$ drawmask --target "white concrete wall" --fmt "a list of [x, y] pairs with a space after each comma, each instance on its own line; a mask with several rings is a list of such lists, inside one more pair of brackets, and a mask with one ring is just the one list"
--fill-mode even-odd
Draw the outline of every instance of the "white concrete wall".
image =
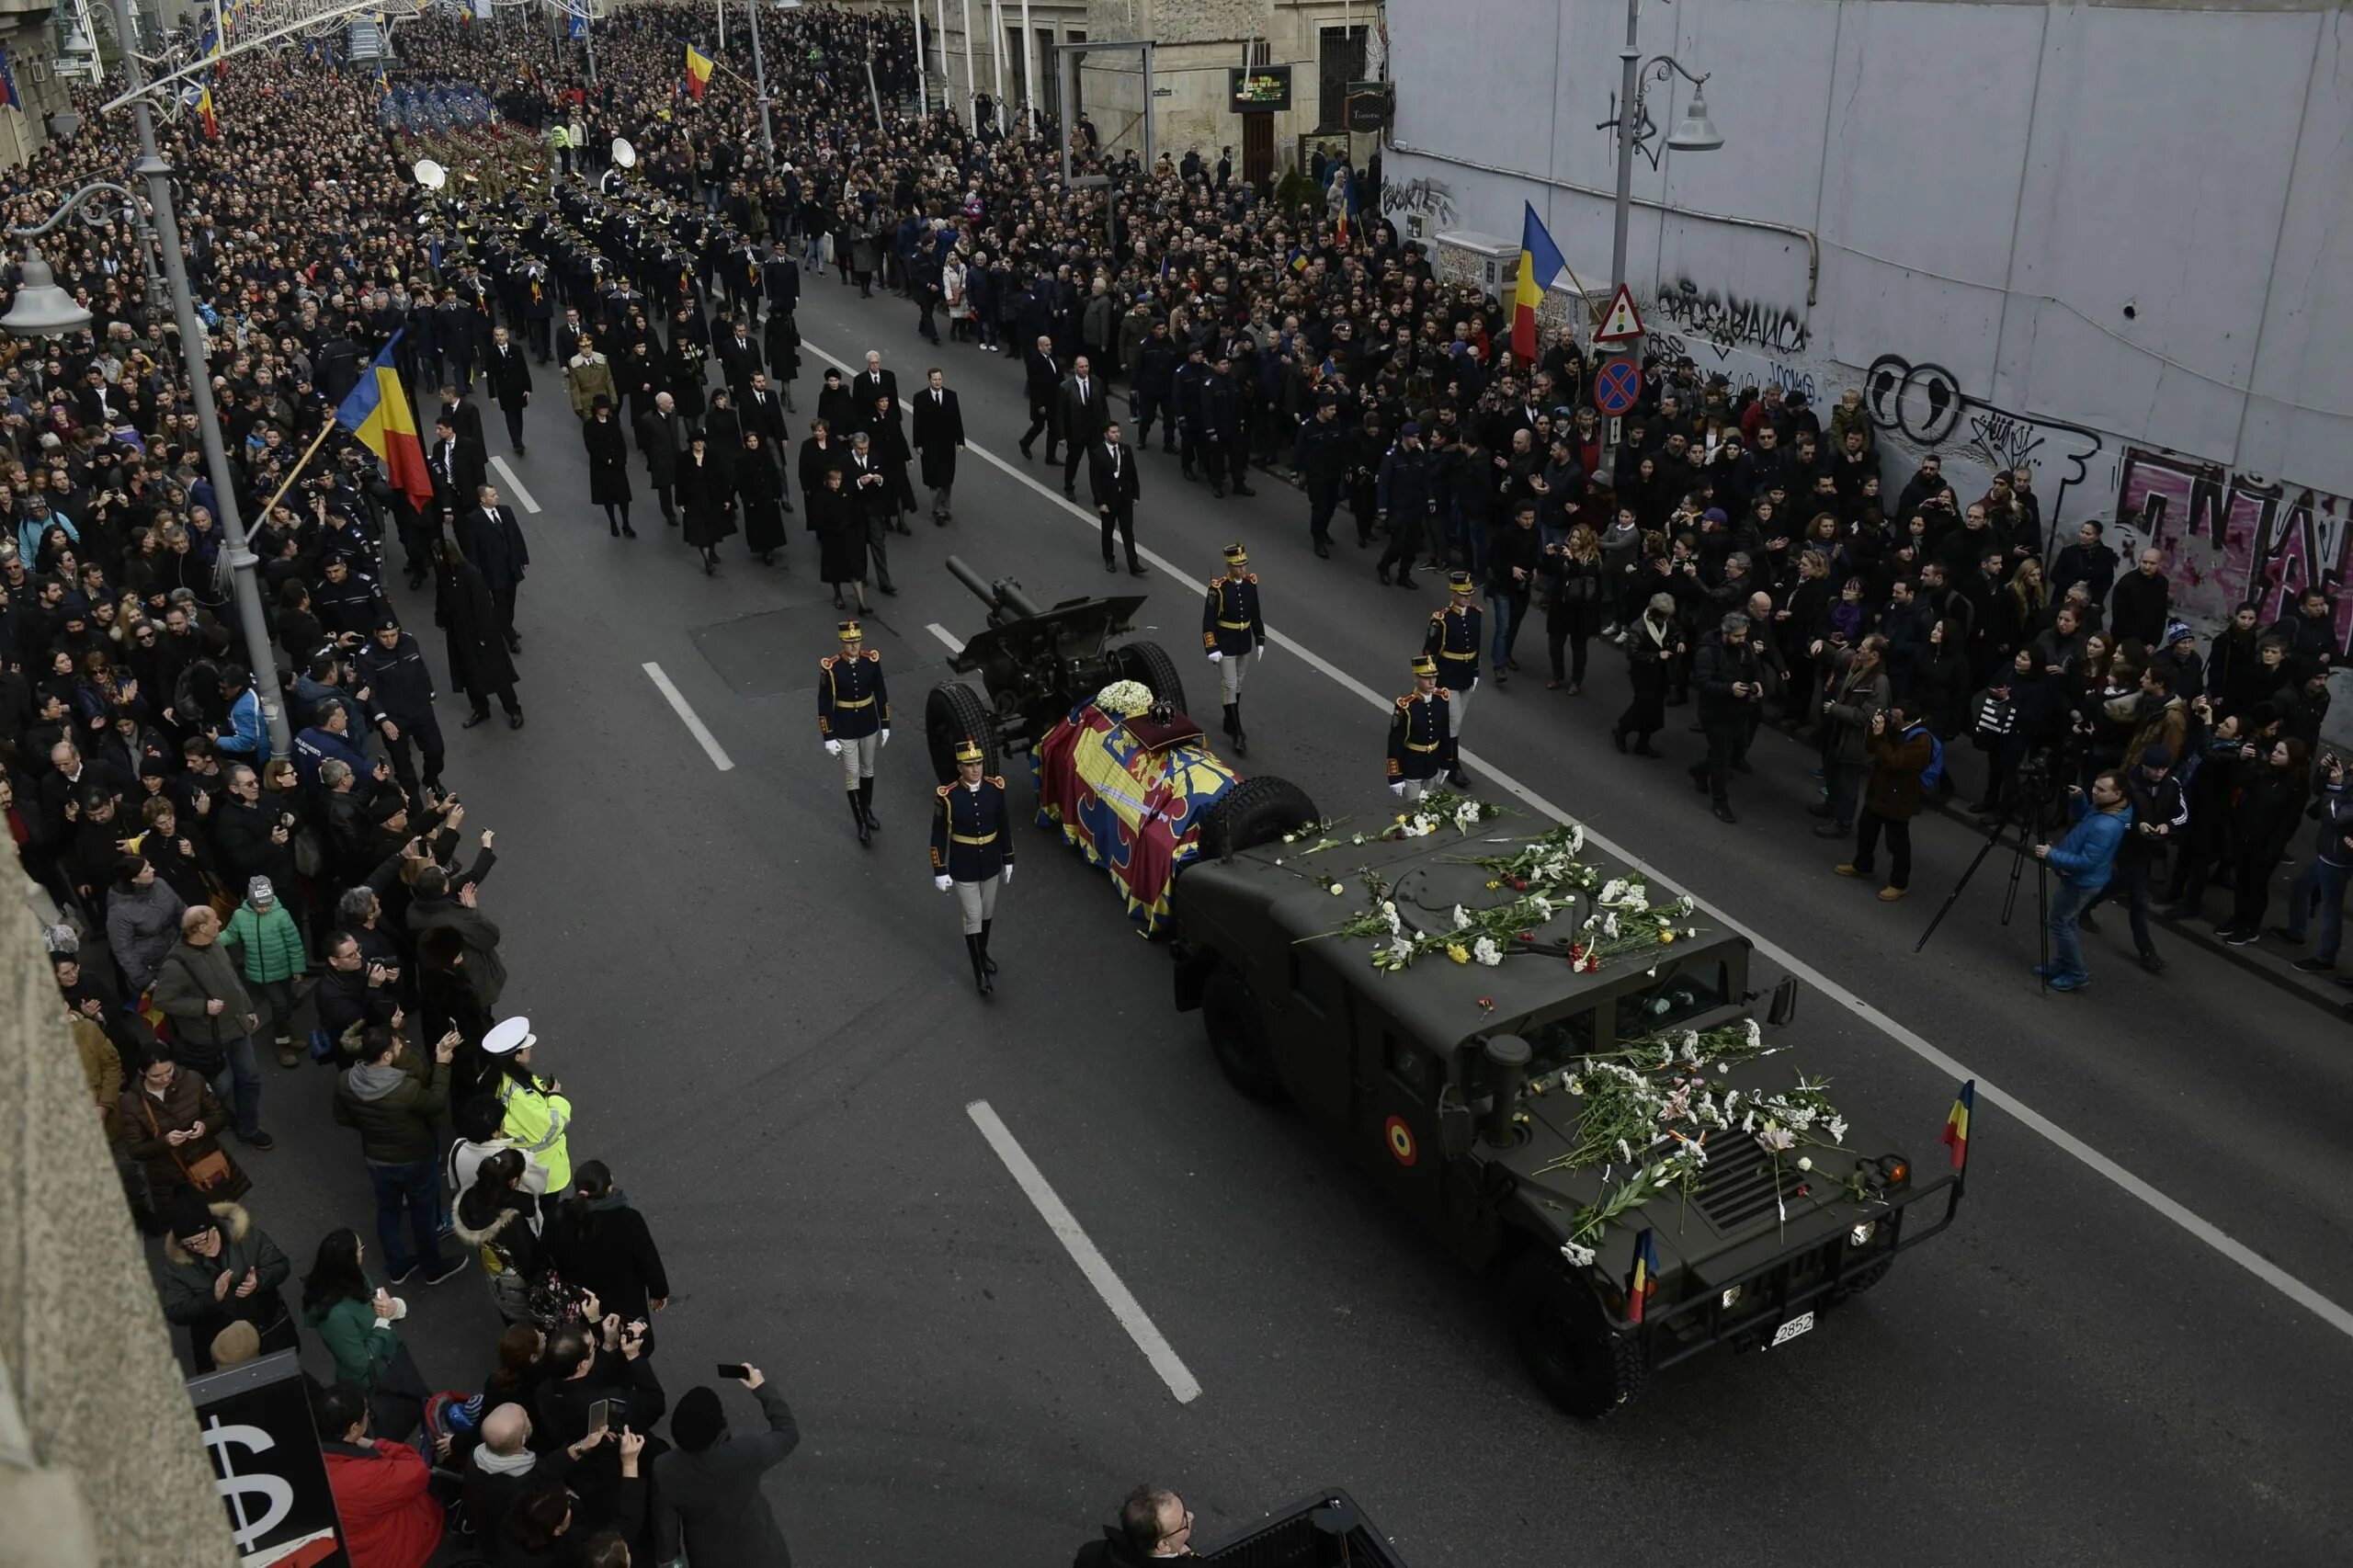
[[[2177, 594], [2211, 614], [2267, 584], [2267, 605], [2314, 574], [2334, 585], [2353, 564], [2353, 24], [2340, 3], [2254, 0], [2216, 8], [1962, 0], [1679, 0], [1644, 9], [1641, 47], [1704, 72], [1723, 150], [1636, 165], [1635, 193], [1672, 210], [1636, 209], [1628, 269], [1653, 333], [1679, 335], [1703, 369], [1806, 386], [1819, 405], [1863, 390], [1887, 439], [1892, 481], [1933, 447], [1969, 500], [1995, 461], [2036, 460], [2046, 516], [2125, 519], [2170, 551]], [[1461, 0], [1389, 8], [1399, 143], [1386, 162], [1392, 219], [1518, 236], [1522, 201], [1533, 201], [1580, 279], [1606, 292], [1616, 165], [1609, 132], [1626, 15], [1621, 0]], [[1683, 83], [1651, 89], [1650, 115], [1664, 129], [1688, 100]], [[2353, 588], [2347, 591], [2339, 628], [2353, 641]]]

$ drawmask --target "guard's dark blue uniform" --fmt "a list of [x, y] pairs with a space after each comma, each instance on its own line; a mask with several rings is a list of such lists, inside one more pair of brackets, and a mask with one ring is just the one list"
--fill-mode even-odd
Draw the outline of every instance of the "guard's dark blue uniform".
[[821, 737], [847, 741], [875, 734], [890, 722], [889, 701], [879, 652], [869, 649], [854, 656], [836, 654], [821, 659], [821, 677], [817, 687], [817, 710]]
[[931, 835], [931, 859], [935, 875], [944, 874], [961, 884], [993, 881], [1014, 858], [1014, 845], [1009, 832], [1006, 789], [1002, 777], [989, 776], [973, 788], [960, 782], [939, 787]]
[[1202, 633], [1205, 652], [1217, 652], [1232, 659], [1250, 653], [1265, 637], [1258, 591], [1258, 580], [1255, 574], [1244, 573], [1212, 578], [1207, 590], [1202, 615]]
[[1443, 687], [1425, 697], [1418, 692], [1396, 699], [1390, 730], [1386, 777], [1391, 783], [1405, 782], [1407, 798], [1418, 799], [1429, 781], [1456, 767], [1454, 740], [1451, 733], [1453, 695]]

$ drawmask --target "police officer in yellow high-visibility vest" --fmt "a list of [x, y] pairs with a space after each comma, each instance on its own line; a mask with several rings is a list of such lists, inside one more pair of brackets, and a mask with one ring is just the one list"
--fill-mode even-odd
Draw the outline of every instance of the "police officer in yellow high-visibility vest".
[[562, 174], [568, 178], [572, 173], [572, 143], [569, 131], [565, 124], [559, 122], [554, 127], [551, 133], [551, 144], [556, 154]]
[[501, 1134], [547, 1172], [547, 1190], [551, 1196], [567, 1193], [572, 1184], [567, 1139], [573, 1110], [556, 1081], [529, 1072], [530, 1051], [536, 1040], [527, 1017], [516, 1017], [496, 1023], [483, 1035], [483, 1051], [498, 1061], [495, 1094], [504, 1109]]

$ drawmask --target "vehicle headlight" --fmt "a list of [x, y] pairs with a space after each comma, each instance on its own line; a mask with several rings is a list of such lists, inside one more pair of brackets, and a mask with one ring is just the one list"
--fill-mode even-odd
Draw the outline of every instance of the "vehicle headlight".
[[1720, 1307], [1724, 1310], [1729, 1310], [1735, 1306], [1744, 1296], [1745, 1286], [1735, 1285], [1722, 1290], [1720, 1297]]
[[1858, 1248], [1869, 1245], [1876, 1234], [1876, 1221], [1869, 1221], [1855, 1225], [1850, 1232], [1849, 1239], [1850, 1244]]

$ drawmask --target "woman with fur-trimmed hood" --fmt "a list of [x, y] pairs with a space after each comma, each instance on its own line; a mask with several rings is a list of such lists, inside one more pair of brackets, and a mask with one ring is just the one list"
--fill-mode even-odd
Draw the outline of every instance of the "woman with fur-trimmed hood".
[[299, 1335], [280, 1290], [290, 1276], [290, 1263], [266, 1233], [253, 1223], [246, 1210], [233, 1200], [208, 1203], [195, 1189], [183, 1187], [171, 1199], [160, 1290], [165, 1318], [191, 1332], [196, 1367], [199, 1372], [214, 1369], [210, 1346], [221, 1331], [234, 1322], [251, 1323], [260, 1337], [262, 1354], [297, 1347]]

